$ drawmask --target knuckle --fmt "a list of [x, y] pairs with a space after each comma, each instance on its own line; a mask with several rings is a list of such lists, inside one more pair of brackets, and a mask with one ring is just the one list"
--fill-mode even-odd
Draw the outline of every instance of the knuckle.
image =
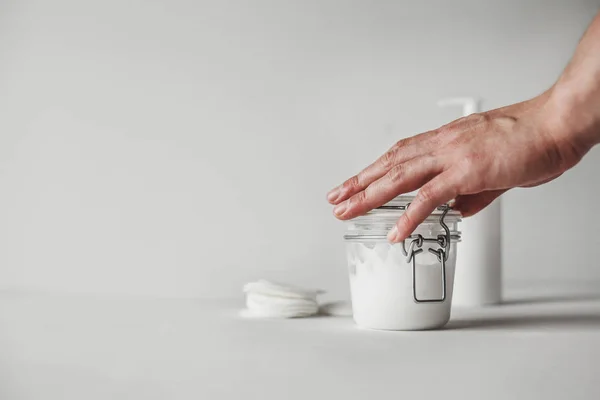
[[396, 183], [400, 181], [403, 178], [404, 174], [404, 166], [401, 164], [395, 166], [389, 171], [388, 175], [389, 179], [392, 183]]
[[460, 123], [459, 120], [450, 123], [442, 126], [436, 129], [435, 131], [438, 135], [442, 135], [443, 136], [453, 132], [458, 124]]
[[396, 153], [395, 149], [391, 149], [389, 150], [383, 154], [380, 160], [380, 164], [386, 169], [391, 169], [394, 163]]
[[367, 195], [366, 191], [362, 191], [354, 195], [351, 199], [351, 207], [354, 207], [363, 205], [367, 200]]
[[403, 138], [396, 143], [394, 147], [397, 148], [405, 147], [406, 146], [411, 142], [411, 138]]
[[466, 117], [466, 121], [467, 121], [469, 125], [490, 124], [492, 119], [490, 115], [486, 113], [473, 113]]
[[352, 190], [355, 189], [359, 188], [360, 184], [360, 181], [358, 175], [354, 175], [356, 176], [353, 176], [345, 182], [344, 186], [348, 189]]
[[432, 185], [425, 185], [419, 190], [418, 195], [418, 199], [420, 203], [427, 203], [435, 199], [436, 192], [437, 192], [434, 186]]
[[445, 135], [446, 134], [451, 133], [455, 131], [465, 124], [468, 120], [468, 117], [463, 116], [452, 121], [439, 127], [436, 131], [439, 134]]

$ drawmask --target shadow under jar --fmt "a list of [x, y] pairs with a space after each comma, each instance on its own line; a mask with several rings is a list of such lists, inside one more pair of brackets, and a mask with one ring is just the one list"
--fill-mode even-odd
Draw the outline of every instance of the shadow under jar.
[[460, 233], [457, 229], [461, 214], [444, 205], [438, 207], [404, 242], [392, 244], [387, 241], [387, 234], [410, 204], [415, 196], [399, 196], [388, 203], [348, 222], [345, 236], [353, 314], [353, 319], [357, 325], [365, 328], [383, 330], [423, 330], [442, 328], [450, 319], [456, 260], [457, 244], [460, 240]]

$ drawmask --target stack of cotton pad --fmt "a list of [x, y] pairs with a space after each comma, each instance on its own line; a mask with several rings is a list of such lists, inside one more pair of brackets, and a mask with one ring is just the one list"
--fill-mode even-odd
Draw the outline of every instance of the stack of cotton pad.
[[270, 282], [266, 280], [259, 280], [259, 281], [246, 284], [243, 291], [246, 295], [246, 305], [247, 309], [243, 311], [243, 316], [261, 318], [293, 318], [306, 317], [317, 314], [319, 310], [319, 306], [317, 300], [317, 295], [321, 293], [319, 290], [309, 290], [287, 285]]

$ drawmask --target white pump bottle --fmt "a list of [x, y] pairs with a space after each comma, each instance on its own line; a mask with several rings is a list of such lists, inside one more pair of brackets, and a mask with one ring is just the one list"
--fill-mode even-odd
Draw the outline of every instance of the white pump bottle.
[[[501, 231], [501, 199], [497, 198], [494, 202], [478, 213], [472, 216], [464, 218], [459, 225], [462, 237], [457, 249], [457, 259], [452, 304], [461, 307], [473, 307], [497, 304], [501, 302], [502, 292], [502, 259], [501, 248], [502, 244]], [[438, 106], [443, 107], [451, 105], [458, 105], [463, 107], [463, 117], [479, 111], [479, 99], [465, 97], [445, 99], [438, 102]]]

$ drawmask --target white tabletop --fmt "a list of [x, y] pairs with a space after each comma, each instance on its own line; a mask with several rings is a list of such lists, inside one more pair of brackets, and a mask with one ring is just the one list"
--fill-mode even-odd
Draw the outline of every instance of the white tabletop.
[[0, 399], [86, 400], [99, 399], [303, 399], [438, 399], [600, 399], [600, 300], [579, 298], [525, 300], [487, 309], [453, 312], [452, 320], [445, 330], [424, 332], [379, 332], [358, 329], [349, 317], [321, 317], [292, 320], [246, 320], [237, 315], [243, 301], [179, 300], [3, 293], [0, 298]]

